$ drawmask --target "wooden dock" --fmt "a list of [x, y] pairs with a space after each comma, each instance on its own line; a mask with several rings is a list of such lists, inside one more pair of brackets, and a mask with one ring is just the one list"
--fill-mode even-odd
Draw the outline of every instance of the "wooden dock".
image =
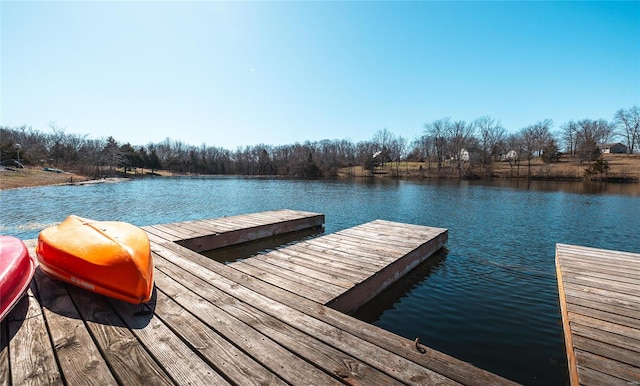
[[[47, 384], [232, 384], [357, 385], [432, 384], [510, 384], [507, 380], [429, 348], [389, 332], [360, 321], [308, 298], [201, 255], [180, 244], [180, 236], [168, 230], [176, 229], [166, 224], [161, 227], [145, 227], [150, 237], [155, 269], [155, 287], [152, 300], [143, 307], [128, 304], [50, 279], [38, 269], [28, 294], [0, 325], [0, 385]], [[375, 234], [378, 241], [417, 237], [401, 226], [389, 226], [385, 232], [378, 222]], [[197, 239], [197, 229], [203, 230], [200, 225], [183, 234]], [[268, 221], [263, 219], [250, 227], [267, 225]], [[336, 245], [326, 244], [324, 251], [332, 251]], [[228, 231], [236, 232], [242, 228], [237, 224]], [[36, 240], [30, 240], [29, 247], [32, 252]], [[217, 229], [215, 237], [225, 237]], [[274, 223], [285, 224], [274, 216]], [[383, 242], [382, 249], [390, 249]]]
[[164, 240], [171, 241], [197, 252], [202, 252], [239, 244], [245, 242], [252, 241], [298, 231], [316, 228], [321, 229], [324, 223], [324, 215], [318, 213], [288, 210], [279, 210], [203, 220], [148, 226], [142, 227], [148, 233], [153, 234]]
[[598, 249], [562, 244], [556, 244], [556, 265], [560, 302], [571, 385], [640, 385], [640, 254]]
[[380, 220], [372, 222], [282, 248], [263, 255], [229, 264], [234, 268], [279, 287], [290, 291], [321, 304], [325, 304], [337, 310], [347, 313], [353, 312], [444, 246], [449, 232], [445, 229], [405, 224]]

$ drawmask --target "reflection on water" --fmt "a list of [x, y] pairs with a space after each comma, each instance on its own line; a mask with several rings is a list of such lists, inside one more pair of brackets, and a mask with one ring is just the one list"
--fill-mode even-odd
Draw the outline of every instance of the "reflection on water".
[[411, 271], [401, 280], [394, 283], [386, 289], [357, 310], [352, 316], [364, 321], [371, 323], [377, 321], [387, 311], [394, 308], [394, 305], [402, 298], [411, 296], [411, 291], [419, 287], [424, 281], [428, 279], [432, 272], [437, 271], [446, 258], [448, 252], [446, 246], [417, 266]]
[[[70, 214], [101, 220], [118, 220], [143, 225], [195, 220], [285, 208], [324, 213], [326, 218], [325, 231], [331, 233], [377, 219], [448, 228], [449, 236], [446, 252], [425, 263], [403, 280], [376, 298], [358, 315], [376, 325], [412, 340], [418, 336], [425, 345], [521, 383], [529, 385], [558, 385], [568, 382], [554, 261], [555, 243], [575, 244], [599, 248], [640, 252], [640, 184], [595, 184], [536, 181], [415, 181], [368, 179], [317, 181], [228, 178], [182, 178], [144, 179], [120, 184], [31, 188], [0, 192], [0, 232], [26, 239], [34, 239], [42, 228], [60, 222]], [[233, 251], [225, 259], [236, 259], [242, 251]]]
[[514, 181], [510, 180], [496, 180], [494, 181], [482, 181], [480, 184], [504, 187], [510, 187], [519, 189], [549, 192], [559, 192], [583, 194], [619, 194], [636, 196], [640, 196], [640, 183], [636, 182], [622, 183], [587, 181], [575, 181], [571, 182], [561, 181], [536, 181], [518, 180]]

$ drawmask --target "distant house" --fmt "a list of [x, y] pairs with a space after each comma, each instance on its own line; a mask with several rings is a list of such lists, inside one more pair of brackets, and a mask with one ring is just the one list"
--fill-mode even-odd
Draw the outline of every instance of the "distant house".
[[464, 148], [462, 148], [459, 155], [461, 161], [467, 162], [470, 160], [470, 156], [469, 151]]
[[517, 159], [518, 157], [518, 153], [514, 150], [510, 150], [505, 154], [501, 154], [500, 159], [503, 161], [513, 161]]
[[621, 143], [605, 143], [607, 144], [598, 145], [598, 147], [602, 153], [622, 154], [626, 154], [627, 152], [627, 146]]

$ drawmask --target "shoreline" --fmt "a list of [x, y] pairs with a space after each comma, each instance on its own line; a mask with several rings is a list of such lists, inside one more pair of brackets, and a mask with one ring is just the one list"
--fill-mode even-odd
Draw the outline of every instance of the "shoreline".
[[[345, 179], [354, 178], [377, 179], [416, 180], [504, 181], [539, 181], [626, 184], [640, 184], [640, 173], [614, 171], [608, 175], [601, 178], [585, 178], [580, 172], [585, 166], [574, 166], [570, 172], [557, 170], [542, 169], [546, 165], [532, 165], [532, 176], [526, 177], [526, 167], [521, 166], [519, 176], [511, 176], [511, 171], [504, 168], [500, 169], [496, 168], [487, 175], [472, 174], [468, 176], [459, 177], [455, 171], [451, 170], [438, 171], [431, 169], [423, 168], [423, 163], [415, 163], [403, 164], [399, 167], [388, 164], [386, 168], [378, 168], [372, 172], [363, 170], [361, 166], [340, 169], [337, 176], [319, 179]], [[89, 185], [105, 183], [118, 183], [130, 181], [137, 178], [142, 178], [146, 176], [141, 174], [95, 179], [75, 173], [59, 171], [55, 172], [44, 169], [27, 167], [23, 169], [0, 168], [0, 190], [9, 190], [33, 187], [65, 185]], [[175, 176], [169, 171], [156, 171], [153, 176]], [[264, 176], [242, 176], [240, 177], [287, 178], [287, 176], [272, 175]]]

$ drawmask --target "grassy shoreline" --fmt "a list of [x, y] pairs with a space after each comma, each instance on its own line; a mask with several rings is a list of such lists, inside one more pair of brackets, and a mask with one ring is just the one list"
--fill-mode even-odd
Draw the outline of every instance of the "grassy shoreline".
[[[585, 171], [591, 164], [586, 162], [581, 163], [574, 159], [563, 157], [559, 162], [547, 164], [538, 159], [531, 160], [531, 173], [529, 177], [527, 161], [521, 161], [519, 166], [504, 161], [494, 162], [483, 168], [475, 166], [469, 169], [468, 165], [464, 165], [463, 179], [498, 179], [564, 181], [585, 181]], [[459, 179], [458, 170], [452, 165], [446, 162], [442, 169], [438, 171], [436, 163], [414, 162], [402, 162], [398, 164], [390, 162], [383, 167], [376, 167], [373, 172], [373, 178], [402, 178], [425, 179]], [[628, 155], [606, 154], [602, 156], [609, 166], [609, 170], [606, 176], [594, 175], [591, 180], [601, 179], [610, 182], [640, 182], [640, 154]], [[339, 176], [344, 177], [371, 177], [371, 172], [363, 169], [361, 165], [353, 167], [340, 169]]]
[[[89, 177], [74, 173], [58, 173], [44, 170], [40, 168], [27, 168], [21, 169], [0, 169], [0, 190], [53, 185], [85, 183], [95, 180]], [[438, 171], [435, 164], [428, 165], [424, 162], [400, 162], [400, 164], [392, 163], [387, 163], [384, 168], [379, 167], [374, 170], [373, 178], [435, 179], [458, 179], [458, 173], [456, 169], [449, 166]], [[559, 163], [545, 164], [539, 160], [532, 160], [530, 180], [567, 181], [585, 181], [584, 173], [589, 164], [585, 163], [580, 164], [577, 160], [562, 158]], [[608, 162], [610, 168], [607, 174], [606, 182], [627, 182], [636, 183], [640, 182], [640, 154], [628, 155], [606, 154], [602, 157]], [[468, 178], [481, 179], [507, 179], [522, 180], [527, 179], [527, 161], [520, 163], [519, 172], [515, 165], [510, 166], [508, 162], [494, 162], [489, 167], [481, 168], [477, 166], [471, 169]], [[343, 168], [339, 170], [338, 177], [371, 177], [371, 173], [360, 166], [355, 166], [350, 168]], [[160, 171], [155, 174], [165, 176], [173, 174], [166, 171]], [[136, 177], [132, 174], [124, 177]]]

